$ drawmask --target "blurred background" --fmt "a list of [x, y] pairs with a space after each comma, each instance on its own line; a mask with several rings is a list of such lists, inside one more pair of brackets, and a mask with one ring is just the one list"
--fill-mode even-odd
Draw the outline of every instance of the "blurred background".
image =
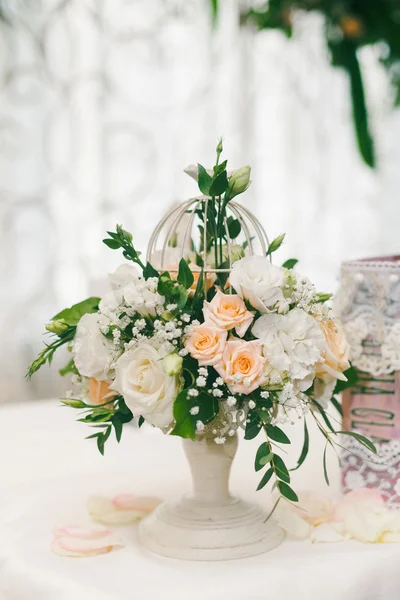
[[[195, 183], [182, 172], [189, 163], [213, 164], [216, 141], [222, 135], [230, 169], [251, 163], [253, 184], [242, 200], [262, 221], [271, 238], [284, 231], [288, 235], [277, 259], [300, 258], [299, 269], [310, 277], [321, 291], [335, 291], [341, 260], [399, 252], [400, 110], [395, 110], [396, 92], [392, 77], [400, 75], [387, 39], [400, 41], [400, 8], [398, 0], [281, 2], [245, 2], [237, 0], [7, 0], [0, 0], [0, 347], [0, 401], [28, 400], [61, 394], [65, 386], [55, 369], [44, 369], [29, 383], [23, 379], [27, 367], [43, 344], [43, 325], [60, 309], [90, 295], [121, 259], [101, 243], [105, 231], [120, 223], [133, 234], [135, 245], [144, 251], [154, 226], [171, 205], [197, 193]], [[304, 10], [288, 11], [290, 4], [297, 4]]]

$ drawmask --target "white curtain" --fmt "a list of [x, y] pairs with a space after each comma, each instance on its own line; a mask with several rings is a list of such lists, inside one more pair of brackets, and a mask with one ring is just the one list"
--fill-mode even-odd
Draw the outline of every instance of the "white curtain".
[[195, 193], [194, 183], [181, 172], [190, 161], [211, 164], [218, 135], [222, 135], [231, 166], [251, 163], [253, 184], [245, 202], [262, 219], [270, 236], [287, 231], [287, 243], [278, 258], [299, 257], [302, 269], [323, 289], [334, 289], [339, 263], [344, 258], [398, 251], [397, 233], [400, 178], [398, 171], [400, 116], [390, 111], [390, 90], [372, 49], [363, 52], [363, 66], [368, 76], [368, 95], [381, 169], [374, 173], [361, 163], [354, 140], [346, 74], [330, 67], [323, 40], [321, 20], [312, 16], [299, 16], [294, 38], [289, 41], [280, 32], [258, 32], [238, 27], [239, 0], [223, 0], [219, 29], [211, 31], [208, 0], [9, 0], [11, 24], [0, 24], [0, 345], [1, 400], [31, 398], [59, 393], [62, 389], [56, 370], [45, 370], [28, 385], [23, 378], [27, 365], [41, 347], [43, 324], [59, 309], [87, 296], [96, 282], [118, 263], [119, 257], [100, 243], [105, 231], [120, 223], [133, 232], [136, 245], [144, 249], [154, 225], [171, 204]]

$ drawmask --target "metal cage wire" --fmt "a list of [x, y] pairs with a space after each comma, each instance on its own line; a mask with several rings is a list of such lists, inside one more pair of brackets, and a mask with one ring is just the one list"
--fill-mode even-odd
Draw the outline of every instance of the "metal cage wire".
[[[178, 261], [190, 252], [190, 244], [201, 236], [197, 226], [199, 224], [196, 210], [203, 209], [205, 215], [207, 215], [208, 204], [214, 200], [203, 196], [191, 199], [174, 208], [163, 217], [153, 231], [148, 246], [146, 260], [152, 264], [154, 257], [160, 254], [160, 259], [155, 266], [160, 271], [167, 270], [172, 273], [176, 273], [179, 267], [173, 268], [167, 264], [166, 258], [171, 247], [177, 249]], [[245, 207], [231, 200], [227, 205], [223, 224], [225, 230], [227, 255], [225, 259], [229, 265], [226, 269], [211, 266], [207, 251], [201, 253], [204, 277], [207, 278], [208, 274], [230, 273], [233, 264], [232, 251], [233, 246], [238, 244], [240, 238], [246, 243], [245, 256], [261, 253], [265, 257], [269, 243], [267, 235], [259, 220]], [[239, 236], [232, 239], [229, 233], [228, 220], [230, 216], [239, 221], [241, 230]], [[204, 227], [203, 236], [203, 249], [207, 249], [207, 218], [200, 224]]]

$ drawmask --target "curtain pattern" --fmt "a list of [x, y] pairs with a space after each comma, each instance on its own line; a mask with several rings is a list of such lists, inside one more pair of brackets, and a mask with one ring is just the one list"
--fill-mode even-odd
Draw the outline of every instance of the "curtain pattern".
[[398, 116], [390, 113], [387, 83], [375, 62], [373, 50], [365, 52], [363, 63], [371, 74], [369, 89], [370, 108], [377, 135], [382, 168], [378, 175], [361, 164], [353, 139], [346, 75], [329, 67], [322, 38], [322, 22], [317, 18], [300, 16], [294, 39], [288, 41], [279, 32], [259, 33], [238, 27], [239, 1], [222, 2], [221, 26], [212, 33], [207, 0], [21, 0], [9, 3], [10, 24], [0, 24], [0, 337], [1, 341], [0, 374], [2, 382], [0, 399], [25, 399], [61, 393], [63, 386], [55, 370], [44, 369], [29, 385], [23, 378], [26, 367], [40, 348], [43, 323], [57, 311], [96, 290], [96, 282], [118, 263], [118, 257], [100, 243], [104, 233], [118, 222], [133, 232], [136, 244], [144, 249], [155, 223], [172, 204], [196, 193], [194, 183], [181, 172], [190, 161], [211, 164], [218, 135], [224, 135], [226, 152], [234, 168], [248, 162], [253, 165], [253, 185], [245, 202], [263, 221], [271, 237], [285, 230], [289, 238], [279, 257], [299, 256], [303, 269], [322, 287], [334, 287], [340, 259], [396, 250], [396, 191], [400, 183], [396, 164]]

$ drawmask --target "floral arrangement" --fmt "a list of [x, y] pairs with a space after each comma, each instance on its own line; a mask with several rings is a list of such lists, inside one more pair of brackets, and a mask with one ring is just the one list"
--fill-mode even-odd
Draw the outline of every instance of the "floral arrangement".
[[[327, 411], [329, 403], [341, 410], [336, 395], [352, 381], [353, 373], [348, 360], [349, 348], [339, 323], [326, 303], [331, 296], [317, 293], [312, 283], [293, 269], [297, 261], [291, 258], [281, 266], [272, 264], [271, 256], [282, 244], [284, 236], [279, 236], [269, 244], [266, 255], [251, 255], [248, 244], [235, 244], [230, 247], [231, 268], [226, 269], [227, 238], [238, 239], [240, 220], [225, 219], [232, 198], [248, 189], [250, 181], [250, 166], [228, 173], [226, 160], [220, 164], [221, 142], [217, 146], [217, 163], [210, 172], [200, 165], [193, 171], [201, 193], [197, 214], [202, 243], [197, 248], [193, 241], [188, 255], [165, 271], [156, 269], [158, 258], [144, 264], [132, 241], [132, 235], [119, 226], [103, 241], [110, 249], [121, 250], [126, 261], [110, 277], [110, 291], [102, 298], [90, 298], [58, 313], [46, 328], [55, 338], [29, 367], [29, 377], [43, 365], [50, 362], [55, 351], [66, 344], [71, 352], [71, 360], [60, 373], [72, 375], [72, 388], [63, 404], [83, 411], [78, 419], [97, 428], [90, 438], [96, 438], [100, 453], [113, 430], [119, 442], [125, 424], [136, 418], [140, 427], [145, 422], [168, 434], [194, 439], [206, 436], [221, 445], [241, 427], [245, 428], [245, 439], [252, 439], [262, 432], [266, 439], [259, 446], [255, 459], [255, 471], [265, 470], [258, 488], [263, 488], [274, 477], [280, 498], [295, 502], [299, 499], [290, 485], [290, 473], [278, 448], [291, 442], [280, 425], [304, 419], [304, 444], [296, 468], [300, 467], [307, 455], [309, 443], [306, 415], [311, 415], [329, 445], [334, 446], [337, 432]], [[363, 445], [374, 452], [374, 446], [369, 440], [353, 432], [341, 432], [356, 438]], [[210, 272], [204, 268], [206, 254], [213, 257], [215, 269]], [[172, 244], [169, 249], [172, 257], [180, 251]], [[328, 481], [325, 450], [323, 468]]]

